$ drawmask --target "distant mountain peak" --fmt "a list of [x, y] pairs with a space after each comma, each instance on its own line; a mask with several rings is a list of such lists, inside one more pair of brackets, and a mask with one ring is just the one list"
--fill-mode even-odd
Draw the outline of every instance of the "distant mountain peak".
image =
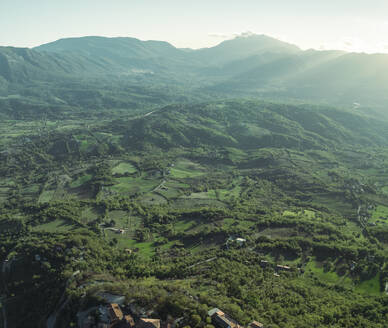
[[259, 40], [266, 39], [270, 39], [279, 41], [279, 40], [264, 34], [258, 34], [251, 32], [245, 32], [238, 35], [236, 35], [234, 39], [254, 39]]
[[300, 51], [301, 49], [295, 45], [289, 43], [272, 37], [264, 34], [255, 34], [251, 32], [246, 32], [239, 35], [232, 39], [230, 39], [220, 43], [218, 46], [225, 44], [240, 43], [244, 43], [254, 45], [256, 45], [256, 47], [263, 46], [279, 47], [291, 49], [295, 51]]
[[206, 61], [212, 64], [223, 64], [227, 62], [244, 59], [253, 56], [260, 55], [266, 53], [286, 54], [293, 54], [301, 51], [301, 49], [294, 45], [286, 42], [281, 41], [263, 34], [255, 34], [250, 32], [246, 32], [232, 39], [226, 40], [214, 47], [200, 49], [195, 51], [195, 55], [202, 58], [206, 58]]

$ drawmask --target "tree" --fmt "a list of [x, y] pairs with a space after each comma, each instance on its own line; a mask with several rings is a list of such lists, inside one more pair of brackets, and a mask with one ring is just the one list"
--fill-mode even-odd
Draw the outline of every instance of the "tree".
[[200, 316], [197, 314], [192, 314], [190, 318], [190, 322], [193, 328], [194, 327], [198, 327], [200, 324], [202, 320]]

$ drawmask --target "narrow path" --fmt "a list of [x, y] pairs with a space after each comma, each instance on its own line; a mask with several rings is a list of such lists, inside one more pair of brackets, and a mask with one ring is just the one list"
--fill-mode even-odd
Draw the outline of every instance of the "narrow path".
[[169, 199], [164, 195], [160, 192], [159, 191], [155, 191], [154, 193], [159, 196], [163, 198], [167, 203], [169, 203]]
[[108, 228], [104, 228], [104, 230], [108, 230], [112, 231], [116, 233], [120, 232], [120, 230], [123, 230], [125, 232], [129, 229], [125, 229], [110, 227], [106, 227]]
[[199, 265], [202, 264], [207, 263], [213, 261], [217, 259], [217, 257], [212, 257], [214, 258], [206, 259], [208, 260], [201, 261], [192, 265], [188, 267], [189, 269]]
[[362, 208], [360, 204], [358, 207], [357, 213], [358, 219], [358, 220], [360, 224], [361, 228], [363, 228], [365, 231], [365, 224], [362, 219], [361, 214], [360, 216], [361, 208]]
[[147, 113], [144, 115], [142, 116], [145, 117], [146, 117], [154, 113], [154, 111], [150, 111], [152, 112]]
[[166, 180], [163, 180], [158, 186], [154, 188], [151, 192], [154, 192], [163, 187], [166, 182]]
[[9, 293], [8, 290], [6, 283], [5, 276], [6, 270], [7, 272], [7, 267], [9, 267], [11, 265], [12, 261], [12, 259], [11, 262], [4, 260], [2, 264], [1, 277], [4, 293], [5, 294], [0, 296], [0, 304], [2, 309], [3, 321], [3, 328], [7, 328], [8, 326], [6, 308], [6, 301], [4, 301], [2, 300], [2, 296], [4, 296], [6, 298]]
[[98, 309], [98, 307], [96, 306], [94, 307], [92, 307], [82, 312], [78, 312], [77, 315], [77, 317], [78, 327], [82, 327], [82, 324], [89, 314], [94, 311]]

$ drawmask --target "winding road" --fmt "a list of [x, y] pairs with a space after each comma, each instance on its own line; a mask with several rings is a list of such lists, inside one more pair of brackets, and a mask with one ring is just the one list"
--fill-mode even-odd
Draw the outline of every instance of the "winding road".
[[65, 301], [66, 290], [68, 286], [75, 276], [79, 274], [81, 272], [78, 270], [77, 269], [67, 281], [65, 287], [65, 288], [58, 304], [61, 304], [58, 309], [53, 312], [48, 318], [46, 323], [46, 327], [49, 328], [54, 328], [58, 316], [65, 306], [66, 306], [70, 299], [68, 297]]
[[3, 321], [3, 327], [6, 328], [7, 328], [7, 319], [6, 314], [5, 305], [0, 298], [0, 305], [2, 309]]
[[146, 117], [154, 113], [154, 111], [150, 111], [152, 112], [147, 113], [144, 115], [142, 116], [145, 117]]
[[1, 273], [2, 276], [1, 279], [3, 287], [4, 294], [0, 296], [0, 304], [2, 309], [3, 323], [3, 328], [7, 328], [8, 326], [6, 308], [6, 298], [9, 293], [8, 290], [5, 280], [5, 274], [7, 270], [7, 268], [11, 265], [12, 261], [10, 262], [6, 260], [4, 260], [2, 264], [2, 268]]

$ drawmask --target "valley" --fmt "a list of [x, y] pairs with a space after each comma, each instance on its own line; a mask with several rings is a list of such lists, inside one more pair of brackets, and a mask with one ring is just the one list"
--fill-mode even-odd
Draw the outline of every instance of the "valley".
[[[4, 178], [1, 183], [2, 234], [4, 239], [3, 256], [12, 263], [10, 271], [17, 270], [17, 262], [32, 266], [21, 275], [5, 275], [10, 294], [17, 296], [21, 288], [34, 295], [36, 288], [49, 288], [48, 272], [59, 287], [72, 272], [81, 272], [66, 289], [72, 301], [63, 305], [63, 313], [75, 313], [86, 308], [98, 292], [105, 291], [120, 295], [127, 293], [133, 298], [135, 285], [126, 285], [126, 281], [137, 284], [142, 276], [142, 293], [155, 293], [155, 289], [178, 288], [168, 298], [187, 292], [198, 300], [189, 306], [199, 306], [205, 302], [211, 306], [222, 306], [243, 324], [246, 317], [276, 324], [273, 306], [301, 293], [299, 285], [321, 294], [324, 288], [328, 298], [341, 298], [345, 294], [376, 302], [383, 296], [388, 274], [387, 260], [388, 198], [384, 188], [388, 185], [385, 164], [388, 157], [386, 123], [333, 108], [310, 109], [300, 106], [254, 101], [235, 100], [189, 105], [163, 107], [141, 115], [118, 115], [100, 119], [53, 121], [8, 121], [2, 123], [9, 136], [2, 141], [1, 171]], [[253, 290], [267, 302], [267, 309], [258, 310], [251, 299]], [[231, 275], [221, 282], [214, 274], [227, 265], [234, 269], [220, 272]], [[271, 284], [277, 284], [279, 300], [262, 295], [271, 291]], [[11, 301], [7, 302], [8, 321], [17, 319]], [[349, 119], [360, 124], [359, 130], [348, 128]], [[311, 116], [321, 124], [311, 125], [304, 121]], [[234, 281], [241, 278], [242, 271], [247, 275], [243, 284]], [[304, 320], [302, 313], [286, 320]], [[276, 265], [290, 267], [285, 271], [278, 271]], [[56, 326], [67, 320], [59, 315]], [[292, 310], [284, 304], [284, 316]], [[222, 284], [226, 289], [222, 294], [217, 291]], [[31, 306], [26, 294], [25, 305]], [[84, 296], [93, 298], [85, 303]], [[236, 244], [235, 237], [244, 241]], [[287, 295], [290, 287], [294, 296]], [[101, 273], [109, 278], [99, 279]], [[317, 297], [308, 302], [319, 302]]]
[[[298, 47], [264, 36], [248, 36], [226, 41], [215, 47], [192, 51], [176, 48], [164, 42], [119, 38], [92, 37], [64, 39], [32, 49], [0, 47], [0, 258], [2, 269], [0, 292], [0, 327], [95, 327], [99, 325], [136, 327], [219, 328], [226, 322], [237, 327], [363, 327], [386, 327], [388, 315], [388, 124], [385, 109], [385, 77], [380, 74], [386, 63], [380, 57], [337, 52], [302, 51]], [[360, 69], [346, 79], [338, 68], [350, 70], [356, 62]], [[374, 76], [364, 71], [371, 62], [379, 67]], [[366, 84], [372, 91], [359, 92]]]

